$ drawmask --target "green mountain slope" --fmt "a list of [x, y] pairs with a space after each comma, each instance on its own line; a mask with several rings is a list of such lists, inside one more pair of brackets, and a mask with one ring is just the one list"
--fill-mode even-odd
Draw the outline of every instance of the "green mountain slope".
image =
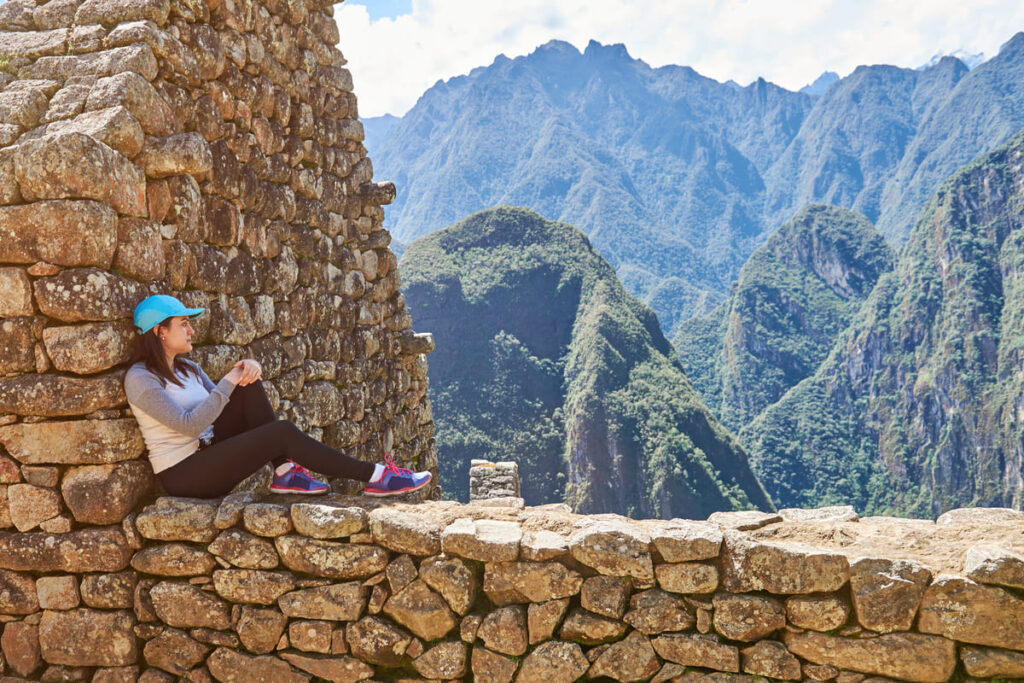
[[1004, 146], [959, 171], [943, 185], [921, 213], [895, 270], [883, 276], [819, 369], [755, 419], [741, 434], [761, 477], [778, 506], [813, 505], [843, 501], [869, 513], [895, 512], [925, 517], [966, 504], [1022, 506], [1022, 422], [1024, 410], [1024, 134], [1019, 134]]
[[406, 301], [420, 328], [432, 330], [437, 344], [429, 369], [443, 489], [461, 499], [467, 498], [468, 460], [477, 457], [518, 461], [524, 497], [532, 504], [565, 500], [582, 512], [621, 512], [638, 516], [707, 516], [711, 511], [739, 507], [771, 508], [740, 447], [698, 399], [651, 311], [625, 292], [610, 265], [594, 249], [585, 235], [570, 225], [549, 221], [526, 209], [500, 207], [479, 213], [410, 244], [401, 263]]
[[689, 377], [706, 402], [729, 429], [737, 431], [797, 383], [814, 372], [882, 274], [892, 268], [894, 256], [882, 238], [863, 216], [842, 208], [812, 204], [779, 229], [747, 260], [728, 300], [706, 317], [685, 321], [673, 341]]

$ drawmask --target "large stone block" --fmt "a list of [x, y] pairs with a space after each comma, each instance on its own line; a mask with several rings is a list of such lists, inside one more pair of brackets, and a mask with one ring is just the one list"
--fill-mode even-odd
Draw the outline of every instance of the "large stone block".
[[78, 114], [72, 118], [52, 121], [31, 131], [20, 138], [19, 143], [45, 138], [52, 138], [71, 133], [79, 133], [87, 135], [104, 144], [129, 159], [136, 157], [142, 148], [144, 137], [143, 131], [140, 125], [127, 109], [121, 106], [116, 106]]
[[920, 604], [917, 630], [922, 632], [942, 635], [962, 642], [1024, 651], [1024, 600], [1001, 588], [981, 585], [968, 579], [956, 577], [940, 577], [927, 588]]
[[22, 621], [7, 623], [3, 628], [3, 633], [0, 642], [7, 663], [13, 673], [23, 676], [29, 676], [39, 667], [41, 660], [38, 631], [38, 625]]
[[461, 616], [466, 616], [474, 601], [479, 587], [477, 575], [473, 568], [459, 558], [434, 557], [425, 559], [421, 564], [419, 574], [425, 583], [443, 596], [451, 608]]
[[348, 582], [293, 591], [280, 597], [278, 602], [282, 612], [289, 617], [335, 621], [355, 621], [359, 619], [366, 605], [368, 589], [357, 582]]
[[432, 590], [422, 580], [417, 579], [389, 599], [383, 606], [383, 612], [424, 640], [431, 641], [445, 636], [456, 624], [455, 616], [443, 598]]
[[21, 68], [18, 75], [23, 79], [43, 79], [65, 81], [74, 76], [94, 76], [103, 77], [133, 71], [148, 80], [154, 79], [159, 71], [156, 58], [150, 46], [136, 44], [87, 54], [63, 56], [50, 56], [42, 57], [32, 64]]
[[864, 628], [883, 633], [909, 630], [917, 613], [918, 605], [931, 577], [931, 572], [925, 567], [917, 563], [903, 560], [861, 558], [850, 564], [850, 586], [853, 605], [858, 620]]
[[373, 535], [374, 542], [396, 552], [419, 556], [435, 555], [441, 552], [441, 533], [444, 527], [436, 521], [412, 514], [409, 511], [391, 507], [382, 507], [374, 510], [369, 514], [369, 526]]
[[0, 427], [0, 441], [11, 455], [23, 464], [105, 464], [134, 459], [141, 455], [145, 447], [136, 420], [130, 418], [110, 420], [90, 420], [20, 423]]
[[297, 533], [314, 538], [326, 539], [346, 537], [361, 531], [367, 526], [367, 514], [364, 509], [355, 507], [337, 507], [328, 505], [299, 503], [292, 505], [290, 513], [293, 524]]
[[135, 524], [138, 531], [143, 537], [154, 540], [171, 541], [186, 541], [207, 543], [215, 538], [219, 532], [214, 525], [217, 508], [215, 503], [206, 500], [179, 498], [161, 498], [153, 505], [148, 506], [136, 517]]
[[228, 628], [230, 621], [227, 605], [217, 598], [190, 584], [164, 581], [157, 584], [150, 589], [149, 594], [156, 614], [160, 620], [172, 626], [188, 628], [197, 627], [221, 630]]
[[782, 680], [800, 680], [802, 672], [800, 662], [783, 644], [775, 641], [764, 640], [742, 650], [742, 668], [745, 673]]
[[208, 653], [210, 648], [176, 629], [167, 628], [154, 638], [146, 642], [143, 652], [146, 663], [150, 665], [179, 676], [183, 676], [190, 670], [200, 664]]
[[43, 329], [43, 341], [48, 355], [57, 370], [83, 375], [94, 374], [122, 364], [129, 360], [136, 335], [133, 325], [125, 320], [116, 322], [88, 323], [77, 325], [47, 327]]
[[90, 524], [113, 524], [121, 522], [151, 488], [154, 480], [152, 469], [148, 463], [140, 460], [132, 460], [114, 464], [77, 467], [71, 469], [65, 474], [61, 483], [61, 490], [65, 503], [77, 521]]
[[495, 604], [500, 605], [519, 602], [541, 602], [571, 596], [580, 592], [583, 580], [580, 574], [556, 562], [492, 562], [485, 566], [483, 586], [484, 590]]
[[63, 266], [96, 266], [109, 269], [115, 253], [117, 234], [117, 212], [105, 204], [90, 200], [56, 199], [0, 208], [0, 250], [5, 262], [30, 264], [41, 261]]
[[800, 628], [824, 632], [837, 629], [845, 625], [849, 616], [851, 609], [848, 603], [844, 598], [834, 595], [822, 594], [824, 595], [798, 595], [787, 598], [785, 604], [788, 621], [793, 625]]
[[782, 602], [771, 597], [722, 594], [716, 594], [713, 600], [713, 623], [717, 632], [728, 639], [749, 642], [760, 639], [784, 627], [786, 623], [784, 606]]
[[392, 667], [402, 665], [406, 650], [412, 642], [412, 636], [403, 630], [382, 619], [372, 616], [368, 616], [347, 625], [345, 632], [345, 639], [349, 646], [352, 654], [358, 659], [373, 664]]
[[591, 522], [573, 533], [568, 542], [570, 552], [577, 561], [596, 570], [601, 574], [615, 576], [630, 576], [647, 585], [653, 585], [654, 577], [649, 535], [641, 529], [627, 522], [609, 521]]
[[358, 545], [287, 535], [277, 537], [274, 542], [285, 566], [292, 570], [335, 579], [365, 578], [384, 570], [388, 561], [387, 551], [373, 545]]
[[500, 608], [492, 611], [485, 615], [476, 636], [482, 640], [489, 649], [500, 653], [515, 656], [520, 656], [526, 652], [528, 645], [527, 617], [526, 610], [521, 606], [515, 605]]
[[[647, 680], [659, 670], [660, 662], [648, 638], [635, 630], [620, 642], [612, 644], [597, 657], [587, 672], [588, 678], [608, 677], [618, 681], [634, 681]], [[546, 681], [543, 670], [535, 680], [539, 683]], [[565, 665], [556, 669], [552, 669], [553, 673], [564, 669]], [[569, 659], [563, 655], [562, 659]], [[524, 671], [526, 666], [524, 661]]]
[[12, 533], [0, 532], [0, 568], [46, 572], [82, 573], [87, 572], [117, 572], [127, 567], [132, 553], [120, 527], [102, 527], [52, 535], [41, 533]]
[[[31, 282], [25, 270], [21, 268], [0, 268], [0, 317], [7, 318], [14, 317], [29, 316], [33, 314]], [[3, 240], [4, 229], [0, 226], [0, 240]]]
[[1016, 678], [1024, 678], [1024, 653], [998, 649], [993, 649], [967, 646], [961, 649], [961, 659], [968, 675], [980, 678], [1003, 677]]
[[168, 136], [178, 131], [173, 112], [168, 104], [145, 78], [134, 72], [124, 72], [97, 80], [90, 92], [85, 106], [87, 110], [98, 110], [118, 106], [124, 106], [140, 124], [145, 134], [155, 136]]
[[136, 161], [149, 178], [160, 178], [179, 175], [203, 175], [212, 169], [212, 157], [206, 142], [199, 133], [185, 133], [161, 138], [150, 137], [145, 140], [145, 145]]
[[39, 610], [39, 605], [35, 579], [28, 575], [4, 570], [0, 570], [0, 614], [30, 614]]
[[979, 583], [993, 585], [999, 585], [1011, 588], [1024, 589], [1024, 558], [1000, 548], [971, 548], [965, 556], [964, 571], [968, 577]]
[[60, 515], [61, 509], [60, 498], [54, 490], [29, 484], [16, 484], [9, 487], [7, 491], [11, 520], [18, 531], [24, 532], [36, 527], [39, 523]]
[[258, 654], [264, 654], [272, 652], [281, 638], [287, 623], [287, 618], [277, 610], [252, 608], [254, 607], [245, 606], [240, 608], [238, 618], [234, 626], [244, 647], [251, 652]]
[[650, 589], [634, 594], [630, 599], [630, 610], [624, 615], [623, 620], [640, 632], [649, 635], [672, 631], [684, 630], [694, 626], [695, 620], [685, 600], [680, 596], [657, 589]]
[[[35, 59], [44, 56], [49, 56], [63, 54], [66, 50], [67, 34], [65, 30], [14, 31], [5, 30], [0, 36], [0, 54]], [[0, 120], [7, 121], [15, 121], [3, 107], [0, 103]], [[25, 89], [2, 94], [42, 93], [33, 89]], [[1, 98], [0, 102], [4, 102], [7, 98]], [[45, 103], [42, 108], [45, 112]]]
[[82, 415], [95, 411], [123, 405], [126, 400], [123, 388], [123, 372], [115, 371], [104, 375], [86, 378], [68, 377], [51, 374], [29, 374], [0, 379], [0, 413], [54, 417]]
[[120, 214], [143, 217], [147, 214], [145, 175], [127, 159], [93, 137], [82, 133], [73, 132], [49, 136], [20, 144], [14, 158], [15, 173], [22, 196], [28, 201], [71, 198], [94, 199], [110, 205]]
[[627, 630], [627, 625], [617, 620], [610, 619], [579, 609], [573, 609], [566, 618], [559, 632], [560, 639], [573, 641], [588, 645], [595, 645], [617, 640], [623, 636]]
[[921, 683], [939, 683], [948, 680], [956, 666], [956, 645], [953, 641], [935, 636], [907, 633], [894, 633], [871, 638], [841, 638], [813, 632], [796, 633], [784, 632], [785, 645], [793, 653], [816, 664]]
[[96, 321], [130, 319], [136, 305], [150, 293], [141, 283], [93, 268], [65, 270], [56, 276], [39, 278], [33, 285], [37, 305], [42, 313], [50, 317], [67, 322]]
[[40, 649], [43, 659], [49, 663], [73, 666], [122, 666], [136, 663], [138, 654], [137, 643], [133, 630], [136, 622], [135, 616], [130, 611], [105, 611], [83, 608], [67, 611], [44, 611], [39, 626]]
[[709, 523], [672, 520], [650, 531], [651, 541], [664, 560], [670, 563], [687, 562], [718, 557], [723, 537], [721, 529], [717, 526]]
[[133, 570], [109, 574], [91, 574], [83, 577], [80, 589], [83, 602], [87, 605], [99, 609], [127, 609], [133, 607], [134, 591], [137, 581], [136, 574]]
[[656, 579], [659, 586], [665, 590], [678, 593], [691, 594], [711, 593], [715, 591], [719, 582], [719, 572], [715, 566], [696, 562], [685, 562], [681, 563], [658, 564], [655, 569]]
[[85, 0], [78, 8], [75, 15], [75, 23], [80, 25], [93, 24], [101, 24], [108, 28], [113, 27], [121, 23], [148, 19], [161, 26], [167, 23], [170, 10], [170, 3], [166, 0]]
[[210, 552], [237, 567], [248, 569], [275, 569], [279, 563], [279, 557], [272, 543], [240, 529], [228, 529], [220, 534], [208, 547]]
[[274, 656], [265, 655], [253, 657], [225, 647], [220, 647], [209, 656], [206, 663], [210, 673], [217, 680], [223, 683], [309, 683], [310, 677], [296, 672], [284, 661]]
[[135, 218], [124, 218], [118, 222], [118, 243], [113, 266], [126, 276], [142, 282], [164, 279], [166, 270], [166, 258], [159, 224], [151, 220]]
[[849, 563], [844, 555], [815, 549], [778, 545], [753, 540], [738, 532], [726, 531], [721, 559], [723, 589], [736, 593], [762, 590], [778, 594], [796, 594], [835, 591], [849, 579]]
[[133, 556], [131, 564], [133, 568], [140, 572], [160, 576], [201, 576], [209, 574], [217, 564], [212, 555], [198, 548], [186, 544], [176, 543], [170, 543], [151, 546], [140, 550]]
[[352, 657], [343, 655], [333, 655], [329, 657], [319, 657], [286, 651], [281, 653], [281, 657], [293, 666], [314, 676], [329, 681], [350, 681], [354, 682], [371, 678], [374, 671], [371, 666]]
[[232, 570], [217, 570], [213, 575], [215, 589], [220, 596], [233, 603], [253, 603], [265, 605], [274, 604], [279, 597], [295, 588], [295, 578], [290, 573], [242, 569]]
[[734, 646], [719, 642], [714, 636], [704, 636], [696, 634], [668, 634], [659, 636], [651, 641], [655, 650], [663, 659], [685, 666], [694, 666], [735, 673], [739, 672], [739, 650]]
[[0, 373], [6, 374], [36, 370], [36, 366], [34, 350], [35, 342], [33, 331], [33, 317], [20, 317], [16, 318], [0, 319]]
[[503, 562], [515, 560], [518, 556], [522, 532], [518, 523], [514, 522], [461, 518], [447, 526], [441, 533], [441, 548], [447, 554], [485, 562]]

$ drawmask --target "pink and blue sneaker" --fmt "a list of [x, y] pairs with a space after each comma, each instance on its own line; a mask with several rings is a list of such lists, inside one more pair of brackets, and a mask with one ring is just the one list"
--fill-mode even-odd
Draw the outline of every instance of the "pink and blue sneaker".
[[312, 477], [311, 473], [300, 465], [292, 461], [287, 461], [291, 466], [289, 470], [282, 475], [274, 474], [273, 481], [270, 486], [271, 493], [314, 495], [326, 493], [330, 487], [326, 484]]
[[396, 466], [390, 453], [385, 455], [384, 471], [380, 478], [366, 484], [363, 495], [381, 497], [398, 495], [415, 491], [427, 485], [431, 480], [432, 476], [430, 472], [414, 472], [409, 469]]

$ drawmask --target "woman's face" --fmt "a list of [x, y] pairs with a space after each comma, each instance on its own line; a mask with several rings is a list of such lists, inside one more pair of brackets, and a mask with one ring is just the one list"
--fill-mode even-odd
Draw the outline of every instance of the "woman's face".
[[158, 325], [155, 329], [167, 354], [185, 354], [192, 350], [192, 338], [195, 332], [188, 317], [183, 316], [171, 317], [167, 325]]

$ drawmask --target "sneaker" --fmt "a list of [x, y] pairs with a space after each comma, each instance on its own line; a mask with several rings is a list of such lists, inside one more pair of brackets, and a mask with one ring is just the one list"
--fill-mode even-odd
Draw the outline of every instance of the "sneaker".
[[397, 495], [415, 491], [425, 486], [431, 481], [432, 475], [428, 472], [414, 472], [409, 469], [396, 466], [390, 453], [385, 455], [385, 471], [377, 481], [365, 484], [364, 495], [380, 497]]
[[271, 493], [315, 495], [326, 493], [329, 489], [328, 485], [312, 477], [311, 473], [299, 464], [289, 461], [291, 465], [289, 471], [282, 475], [275, 474], [270, 489]]

